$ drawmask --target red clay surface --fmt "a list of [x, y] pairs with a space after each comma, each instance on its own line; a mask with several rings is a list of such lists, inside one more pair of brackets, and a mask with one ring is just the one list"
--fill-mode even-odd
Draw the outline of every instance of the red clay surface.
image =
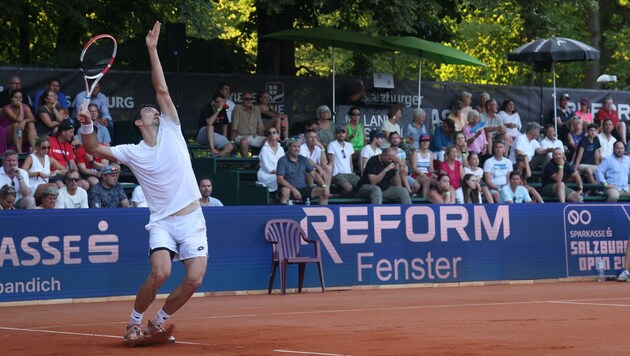
[[[478, 355], [520, 354], [597, 355], [630, 355], [630, 338], [627, 334], [630, 305], [630, 283], [604, 282], [577, 282], [518, 285], [330, 291], [324, 294], [311, 291], [302, 294], [272, 295], [218, 296], [194, 298], [170, 320], [175, 326], [176, 344], [131, 349], [123, 346], [121, 339], [133, 302], [119, 302], [0, 307], [0, 354], [5, 355], [115, 355], [119, 354], [152, 355], [413, 355], [457, 354]], [[145, 321], [153, 315], [162, 302], [158, 299], [145, 315]]]

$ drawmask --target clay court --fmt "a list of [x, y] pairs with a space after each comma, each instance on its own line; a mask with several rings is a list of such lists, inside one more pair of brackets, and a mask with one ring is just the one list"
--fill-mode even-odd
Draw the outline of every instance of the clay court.
[[[374, 289], [330, 290], [323, 294], [315, 289], [297, 295], [293, 290], [285, 296], [260, 294], [195, 297], [170, 320], [176, 325], [177, 343], [157, 346], [131, 349], [123, 346], [121, 337], [132, 305], [132, 300], [104, 302], [84, 302], [0, 307], [0, 341], [3, 355], [61, 355], [72, 354], [95, 355], [131, 354], [138, 355], [169, 355], [190, 354], [218, 355], [383, 355], [456, 354], [482, 355], [493, 354], [627, 355], [630, 351], [630, 338], [625, 336], [630, 305], [630, 284], [613, 282], [527, 282], [515, 284], [477, 285], [442, 285], [438, 287], [415, 287]], [[159, 303], [155, 303], [146, 314], [152, 316]]]

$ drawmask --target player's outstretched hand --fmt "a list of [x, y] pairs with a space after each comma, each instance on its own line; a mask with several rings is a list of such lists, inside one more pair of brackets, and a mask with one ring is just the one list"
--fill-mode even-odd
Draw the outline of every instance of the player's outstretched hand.
[[86, 110], [81, 110], [83, 111], [79, 111], [77, 115], [77, 118], [82, 125], [88, 125], [92, 123], [91, 117], [88, 111]]
[[148, 49], [150, 50], [155, 48], [156, 50], [159, 37], [161, 24], [159, 21], [156, 21], [153, 27], [148, 33], [145, 39], [146, 44]]

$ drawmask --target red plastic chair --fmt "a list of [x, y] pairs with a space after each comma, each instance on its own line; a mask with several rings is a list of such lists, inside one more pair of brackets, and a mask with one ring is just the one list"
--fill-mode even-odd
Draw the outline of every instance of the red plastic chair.
[[[268, 293], [271, 293], [276, 270], [279, 265], [280, 269], [280, 282], [281, 294], [285, 294], [286, 288], [286, 273], [287, 265], [292, 264], [298, 264], [299, 272], [299, 277], [298, 292], [301, 293], [303, 284], [305, 268], [306, 263], [317, 263], [318, 267], [322, 290], [325, 294], [325, 288], [320, 249], [319, 241], [308, 239], [305, 233], [302, 229], [297, 221], [289, 219], [275, 219], [267, 222], [264, 231], [264, 235], [266, 242], [272, 244], [272, 268], [269, 281]], [[309, 243], [314, 245], [314, 257], [306, 257], [302, 256], [300, 249], [302, 241]]]

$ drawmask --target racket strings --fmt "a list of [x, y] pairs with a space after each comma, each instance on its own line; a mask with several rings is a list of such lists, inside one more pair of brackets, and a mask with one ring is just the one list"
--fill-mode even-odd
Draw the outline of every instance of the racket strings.
[[103, 38], [95, 41], [88, 47], [85, 49], [81, 64], [81, 68], [86, 76], [95, 76], [102, 72], [109, 64], [115, 49], [115, 44], [110, 38]]

